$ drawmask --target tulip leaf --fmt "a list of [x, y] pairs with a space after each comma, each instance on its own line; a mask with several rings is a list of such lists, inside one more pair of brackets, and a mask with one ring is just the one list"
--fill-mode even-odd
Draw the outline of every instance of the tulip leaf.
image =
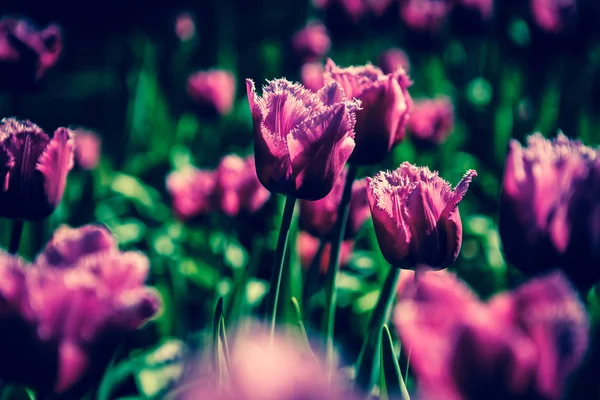
[[220, 337], [222, 352], [223, 350], [225, 364], [227, 368], [227, 372], [229, 372], [231, 365], [229, 349], [226, 333], [225, 324], [225, 320], [222, 314], [219, 323], [219, 339]]
[[386, 400], [390, 399], [411, 400], [402, 377], [397, 357], [395, 353], [392, 338], [388, 326], [384, 324], [381, 330], [381, 349], [380, 390], [380, 400]]
[[220, 344], [220, 326], [223, 313], [223, 300], [220, 296], [216, 305], [214, 314], [213, 319], [213, 333], [212, 340], [213, 338], [212, 347], [213, 363], [214, 371], [217, 377], [219, 384], [221, 380], [221, 375]]
[[303, 321], [302, 315], [299, 302], [295, 297], [292, 297], [291, 300], [292, 307], [295, 312], [295, 322], [301, 337], [302, 344], [310, 354], [314, 356], [308, 337]]

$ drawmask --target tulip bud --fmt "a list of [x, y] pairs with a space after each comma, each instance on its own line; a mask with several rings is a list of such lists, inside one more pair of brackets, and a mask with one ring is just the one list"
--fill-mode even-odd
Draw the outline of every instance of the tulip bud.
[[600, 270], [596, 267], [600, 261], [600, 255], [597, 249], [600, 243], [596, 225], [600, 190], [600, 175], [597, 171], [598, 156], [597, 151], [561, 134], [551, 142], [538, 133], [528, 137], [525, 149], [516, 141], [511, 141], [507, 157], [502, 189], [499, 227], [505, 256], [513, 265], [525, 272], [536, 273], [556, 267], [561, 268], [578, 286], [587, 287], [600, 277]]
[[395, 48], [392, 48], [387, 50], [380, 55], [378, 60], [378, 64], [382, 71], [386, 74], [392, 74], [400, 68], [404, 70], [407, 74], [410, 70], [410, 62], [407, 54], [403, 50]]
[[367, 178], [367, 193], [375, 229], [380, 248], [385, 258], [392, 266], [414, 270], [419, 264], [425, 264], [435, 270], [446, 268], [457, 258], [462, 242], [462, 224], [457, 206], [464, 196], [473, 177], [477, 175], [474, 170], [469, 170], [454, 190], [447, 181], [439, 177], [437, 172], [432, 172], [426, 167], [416, 167], [405, 161], [396, 171], [381, 172], [372, 178]]
[[414, 142], [419, 146], [426, 147], [433, 145], [438, 145], [444, 142], [454, 129], [454, 108], [450, 99], [446, 97], [439, 97], [439, 98], [416, 101], [409, 121], [408, 128]]
[[539, 28], [549, 33], [559, 33], [565, 30], [566, 27], [573, 22], [577, 15], [577, 0], [530, 0], [530, 6], [532, 15]]
[[26, 90], [35, 86], [57, 62], [62, 50], [62, 35], [59, 27], [51, 24], [42, 31], [24, 19], [8, 18], [1, 18], [0, 23], [0, 89], [17, 90]]
[[75, 159], [76, 165], [85, 170], [92, 170], [96, 168], [100, 159], [102, 142], [100, 137], [93, 132], [81, 129], [78, 129], [73, 132], [74, 136], [75, 150]]
[[323, 76], [324, 70], [324, 66], [317, 62], [315, 63], [307, 63], [302, 65], [301, 70], [301, 78], [302, 84], [312, 91], [317, 93], [324, 85]]
[[65, 128], [58, 128], [51, 139], [36, 125], [28, 121], [19, 121], [8, 117], [0, 122], [0, 180], [3, 186], [0, 192], [0, 216], [11, 219], [30, 220], [40, 220], [50, 215], [58, 205], [62, 197], [66, 182], [67, 175], [73, 166], [74, 146], [70, 131]]
[[292, 44], [295, 51], [300, 60], [304, 62], [310, 62], [318, 60], [328, 53], [331, 47], [331, 42], [326, 28], [322, 23], [315, 21], [311, 21], [302, 29], [295, 34], [292, 39]]
[[361, 103], [346, 100], [342, 86], [335, 82], [330, 83], [314, 94], [300, 84], [292, 83], [284, 79], [271, 80], [264, 88], [262, 98], [256, 94], [254, 83], [248, 79], [247, 84], [248, 99], [253, 119], [255, 140], [254, 139], [256, 169], [259, 180], [271, 192], [286, 194], [300, 199], [317, 200], [326, 196], [333, 188], [355, 146], [354, 137], [355, 111]]
[[[320, 244], [322, 239], [313, 236], [306, 232], [300, 231], [298, 237], [298, 250], [302, 267], [307, 270], [309, 269], [317, 255]], [[339, 262], [340, 267], [347, 265], [351, 258], [354, 245], [354, 241], [351, 239], [342, 241], [340, 249]], [[317, 260], [320, 272], [325, 275], [329, 266], [331, 251], [331, 243], [327, 242], [323, 250], [319, 260]]]
[[453, 8], [454, 2], [450, 0], [402, 0], [400, 7], [401, 15], [402, 19], [407, 26], [414, 30], [422, 32], [434, 32], [439, 30]]
[[187, 87], [188, 94], [196, 105], [199, 113], [206, 116], [227, 115], [231, 112], [235, 98], [236, 86], [235, 78], [233, 74], [227, 71], [221, 70], [210, 70], [208, 71], [200, 71], [193, 74], [188, 78]]
[[215, 209], [213, 197], [214, 190], [216, 183], [215, 172], [206, 170], [200, 170], [193, 167], [188, 167], [184, 169], [170, 173], [166, 180], [166, 186], [172, 198], [174, 212], [181, 220], [187, 220], [207, 214]]
[[361, 109], [356, 112], [356, 147], [349, 162], [360, 165], [380, 163], [391, 150], [393, 146], [404, 139], [406, 124], [409, 118], [412, 106], [412, 101], [407, 89], [411, 83], [406, 73], [400, 69], [391, 74], [385, 75], [379, 68], [369, 65], [358, 67], [338, 68], [330, 58], [326, 64], [324, 78], [325, 85], [335, 81], [341, 85], [347, 98], [353, 98], [361, 100]]

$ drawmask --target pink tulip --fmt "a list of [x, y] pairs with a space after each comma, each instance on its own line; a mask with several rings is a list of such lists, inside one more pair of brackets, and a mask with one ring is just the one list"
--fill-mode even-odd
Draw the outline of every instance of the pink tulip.
[[193, 74], [188, 78], [187, 89], [188, 94], [192, 100], [196, 103], [202, 113], [223, 115], [227, 115], [231, 112], [235, 98], [236, 90], [236, 84], [234, 75], [228, 71], [220, 70], [210, 70], [206, 71], [200, 71]]
[[438, 98], [416, 101], [409, 121], [408, 128], [413, 140], [418, 144], [431, 145], [438, 145], [444, 142], [454, 129], [454, 108], [451, 100], [446, 97], [438, 97]]
[[331, 42], [326, 28], [322, 23], [315, 21], [311, 21], [302, 29], [295, 34], [292, 39], [292, 44], [296, 53], [301, 60], [305, 62], [311, 62], [320, 59], [328, 53], [331, 47]]

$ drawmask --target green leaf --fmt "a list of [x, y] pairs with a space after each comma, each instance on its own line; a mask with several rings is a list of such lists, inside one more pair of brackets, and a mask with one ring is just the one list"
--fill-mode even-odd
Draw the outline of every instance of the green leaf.
[[388, 326], [384, 324], [381, 330], [381, 349], [380, 390], [380, 399], [383, 400], [391, 399], [410, 400], [410, 398], [400, 371], [397, 357], [395, 353], [393, 343]]
[[299, 333], [301, 337], [302, 344], [309, 353], [314, 357], [308, 338], [308, 337], [303, 321], [302, 314], [298, 300], [294, 296], [290, 300], [293, 309], [295, 313], [295, 323]]
[[220, 325], [223, 314], [223, 300], [220, 296], [216, 305], [214, 314], [213, 319], [213, 340], [212, 344], [213, 356], [213, 364], [214, 370], [220, 383], [220, 345]]

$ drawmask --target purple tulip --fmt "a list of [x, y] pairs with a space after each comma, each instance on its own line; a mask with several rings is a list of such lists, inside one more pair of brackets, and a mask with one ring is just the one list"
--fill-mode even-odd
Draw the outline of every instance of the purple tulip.
[[175, 31], [176, 35], [182, 42], [187, 41], [191, 39], [195, 36], [196, 32], [196, 27], [193, 16], [188, 12], [183, 12], [176, 16], [175, 27]]
[[253, 119], [255, 139], [254, 144], [257, 175], [261, 183], [272, 192], [290, 195], [300, 199], [315, 200], [323, 198], [330, 192], [343, 169], [355, 146], [354, 138], [355, 112], [360, 103], [346, 100], [342, 86], [335, 82], [328, 84], [316, 93], [311, 92], [300, 84], [292, 83], [284, 79], [271, 80], [263, 89], [263, 97], [256, 95], [254, 83], [247, 79], [247, 93]]
[[256, 212], [261, 209], [270, 197], [270, 192], [263, 187], [257, 177], [255, 164], [253, 155], [244, 159], [234, 154], [223, 157], [215, 173], [216, 184], [214, 188], [214, 196], [220, 210], [225, 214], [231, 217], [235, 216], [243, 212], [251, 214]]
[[58, 128], [51, 139], [36, 125], [28, 121], [19, 121], [8, 117], [0, 122], [0, 176], [3, 183], [0, 195], [0, 216], [11, 219], [36, 220], [45, 218], [51, 214], [61, 200], [66, 182], [67, 175], [73, 166], [74, 146], [70, 131], [65, 128]]
[[192, 167], [188, 167], [184, 169], [170, 173], [166, 180], [166, 185], [172, 199], [173, 204], [173, 208], [177, 217], [183, 220], [188, 220], [203, 215], [207, 214], [215, 209], [213, 198], [214, 189], [216, 185], [216, 179], [214, 171], [202, 170]]
[[157, 292], [143, 285], [148, 273], [148, 259], [141, 254], [132, 252], [121, 253], [107, 231], [102, 227], [87, 226], [79, 229], [61, 227], [35, 263], [30, 265], [18, 258], [7, 254], [0, 254], [0, 325], [4, 328], [0, 342], [0, 359], [7, 361], [0, 364], [0, 377], [5, 381], [29, 385], [44, 395], [59, 394], [72, 398], [80, 396], [99, 378], [124, 335], [135, 330], [157, 313], [160, 307], [160, 298]]
[[235, 76], [230, 72], [222, 70], [210, 70], [206, 71], [200, 71], [193, 74], [188, 78], [187, 87], [188, 94], [197, 106], [200, 113], [208, 115], [228, 115], [231, 111], [235, 99], [236, 87]]
[[387, 261], [393, 266], [412, 270], [421, 264], [425, 264], [435, 270], [445, 268], [457, 259], [462, 241], [462, 225], [458, 205], [466, 193], [472, 178], [478, 174], [473, 170], [469, 170], [454, 190], [447, 181], [439, 177], [437, 172], [432, 172], [426, 167], [416, 167], [405, 161], [396, 171], [381, 172], [372, 178], [367, 178], [367, 193], [375, 229], [380, 248]]
[[403, 50], [395, 48], [392, 48], [385, 51], [379, 56], [378, 60], [378, 64], [384, 74], [393, 74], [400, 68], [404, 70], [407, 74], [410, 70], [410, 62], [407, 54]]
[[55, 25], [50, 25], [41, 31], [25, 19], [9, 18], [1, 18], [0, 23], [0, 89], [25, 90], [35, 86], [57, 62], [62, 50], [62, 36], [60, 28]]
[[401, 0], [400, 7], [402, 19], [407, 26], [414, 30], [424, 32], [435, 32], [439, 30], [453, 8], [454, 2], [451, 0]]
[[550, 33], [559, 33], [565, 29], [567, 25], [571, 23], [575, 18], [577, 14], [577, 4], [576, 0], [530, 0], [530, 6], [532, 15], [534, 20], [541, 29]]
[[422, 397], [427, 399], [476, 400], [484, 398], [510, 400], [559, 400], [564, 393], [565, 383], [582, 361], [588, 345], [589, 322], [585, 309], [563, 275], [556, 273], [523, 285], [515, 291], [501, 294], [486, 303], [481, 302], [467, 287], [452, 274], [436, 274], [424, 273], [414, 286], [402, 293], [394, 314], [394, 321], [403, 345], [411, 349], [411, 363]]
[[81, 129], [78, 129], [73, 132], [74, 136], [75, 150], [75, 163], [81, 168], [85, 170], [92, 170], [96, 168], [100, 160], [102, 143], [101, 138], [93, 132]]
[[317, 63], [306, 63], [302, 65], [300, 75], [301, 73], [301, 78], [302, 84], [312, 91], [317, 93], [324, 86], [323, 75], [324, 71], [324, 67], [321, 63], [315, 62]]
[[516, 141], [511, 141], [506, 162], [501, 198], [500, 229], [505, 257], [515, 266], [525, 272], [535, 273], [559, 266], [578, 285], [589, 286], [600, 277], [600, 270], [596, 267], [600, 261], [597, 221], [600, 187], [600, 176], [598, 172], [597, 151], [561, 134], [551, 141], [537, 133], [527, 138], [528, 146], [524, 148]]
[[[334, 186], [333, 190], [325, 198], [315, 201], [304, 200], [300, 202], [300, 227], [314, 236], [322, 238], [328, 238], [332, 235], [337, 217], [337, 213], [342, 196], [345, 183], [346, 171], [344, 171]], [[345, 234], [346, 239], [353, 238], [366, 220], [370, 214], [366, 188], [366, 183], [365, 179], [353, 182], [347, 226]]]
[[354, 98], [361, 101], [361, 109], [356, 112], [356, 147], [350, 159], [351, 164], [379, 164], [391, 150], [393, 146], [404, 139], [406, 125], [409, 118], [412, 106], [412, 101], [407, 89], [412, 84], [404, 70], [399, 69], [392, 73], [386, 75], [378, 68], [369, 64], [365, 66], [343, 68], [337, 67], [330, 58], [326, 63], [324, 79], [325, 85], [334, 82], [340, 83], [347, 98]]
[[331, 42], [326, 28], [322, 23], [315, 21], [311, 21], [302, 29], [295, 34], [292, 39], [292, 45], [298, 57], [304, 62], [312, 62], [320, 59], [328, 53], [331, 47]]
[[446, 97], [437, 97], [439, 98], [421, 100], [415, 102], [412, 114], [408, 125], [408, 129], [412, 136], [413, 141], [417, 144], [426, 146], [431, 145], [438, 145], [444, 142], [454, 129], [454, 108], [451, 100]]

